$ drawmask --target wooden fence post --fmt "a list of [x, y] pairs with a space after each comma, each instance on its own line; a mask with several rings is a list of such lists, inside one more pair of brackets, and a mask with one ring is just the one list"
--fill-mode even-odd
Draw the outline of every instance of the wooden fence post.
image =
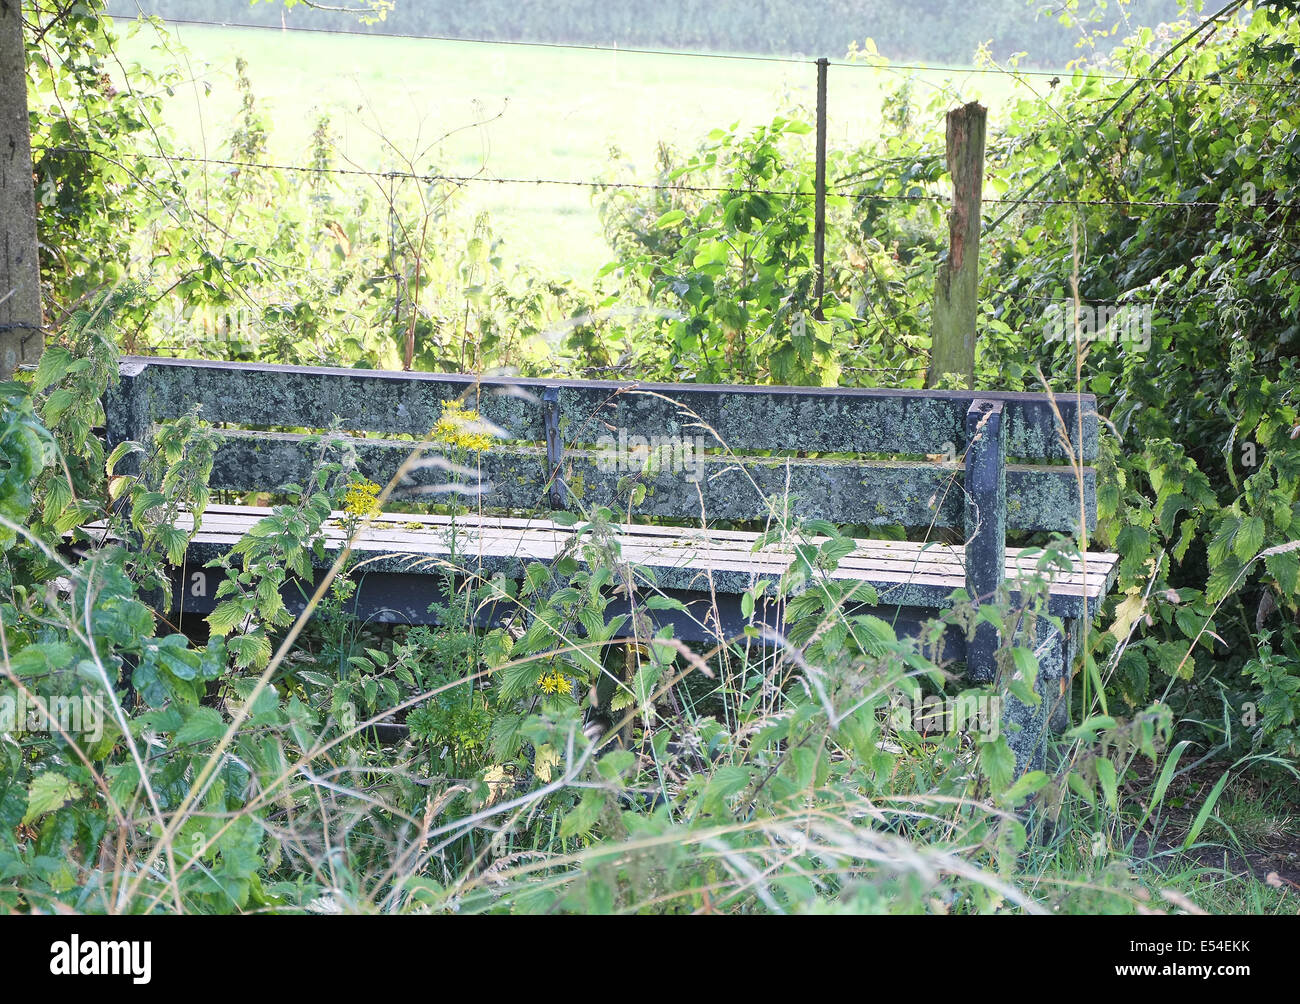
[[965, 379], [967, 388], [973, 389], [979, 273], [978, 269], [982, 190], [985, 146], [986, 109], [975, 101], [946, 113], [946, 146], [947, 160], [954, 187], [952, 207], [949, 214], [950, 240], [947, 260], [940, 264], [936, 281], [932, 320], [932, 346], [930, 364], [927, 374], [927, 387], [936, 387], [944, 373], [957, 373]]
[[43, 348], [42, 319], [33, 179], [28, 118], [23, 24], [20, 0], [0, 0], [0, 379], [9, 380], [19, 365], [37, 361]]

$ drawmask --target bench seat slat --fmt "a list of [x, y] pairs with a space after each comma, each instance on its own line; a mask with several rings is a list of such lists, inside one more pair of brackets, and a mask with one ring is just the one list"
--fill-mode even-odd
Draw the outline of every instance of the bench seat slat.
[[[637, 534], [634, 526], [614, 536], [627, 559], [662, 567], [717, 567], [762, 569], [765, 574], [780, 574], [793, 558], [791, 551], [771, 546], [754, 553], [738, 541], [682, 540], [666, 542], [664, 538]], [[954, 589], [964, 583], [964, 564], [961, 549], [952, 547], [914, 551], [904, 548], [873, 547], [865, 540], [855, 552], [842, 558], [838, 567], [850, 578], [878, 573], [951, 583]], [[566, 529], [520, 531], [473, 527], [457, 547], [462, 553], [507, 554], [551, 560], [568, 539]], [[421, 550], [446, 551], [436, 543], [445, 526], [418, 533], [399, 525], [372, 524], [354, 547], [358, 549], [410, 551], [416, 537]], [[229, 537], [232, 543], [248, 524], [239, 520], [204, 519], [202, 534]], [[1033, 573], [1037, 566], [1037, 558], [1006, 555], [1007, 577]], [[1094, 592], [1104, 587], [1111, 565], [1092, 563], [1085, 578]], [[1086, 580], [1081, 571], [1054, 571], [1053, 580], [1059, 584], [1080, 585]], [[337, 545], [343, 543], [343, 530], [334, 528], [326, 536]]]
[[[756, 554], [751, 548], [759, 535], [733, 531], [695, 531], [701, 537], [672, 539], [661, 532], [668, 528], [623, 525], [616, 532], [623, 556], [634, 568], [651, 570], [659, 587], [738, 594], [763, 577], [774, 579], [790, 565], [790, 555], [770, 548]], [[869, 582], [879, 590], [882, 603], [939, 609], [950, 604], [952, 591], [965, 586], [961, 547], [898, 541], [865, 541], [830, 574], [837, 580]], [[520, 575], [526, 561], [553, 561], [573, 538], [574, 529], [547, 522], [469, 517], [456, 518], [458, 559], [488, 574]], [[366, 529], [353, 545], [368, 574], [426, 571], [445, 564], [450, 552], [445, 536], [453, 521], [450, 517], [393, 515]], [[1086, 573], [1076, 556], [1073, 571], [1053, 573], [1048, 611], [1059, 616], [1078, 616], [1095, 610], [1115, 575], [1117, 555], [1089, 552]], [[266, 508], [215, 506], [207, 511], [190, 549], [189, 568], [196, 567], [229, 549], [255, 522], [271, 512]], [[1008, 549], [1005, 572], [1013, 591], [1018, 577], [1032, 573], [1039, 555], [1020, 549]], [[344, 530], [332, 522], [326, 525], [327, 554], [334, 554], [343, 544]], [[388, 520], [424, 524], [416, 531]]]
[[[754, 541], [754, 532], [727, 529], [629, 524], [625, 527], [640, 535], [655, 535], [678, 539], [700, 540], [713, 539]], [[507, 516], [485, 513], [475, 513], [470, 517], [478, 527], [494, 527], [550, 529], [570, 531], [571, 527], [545, 517], [533, 516]], [[205, 510], [203, 526], [211, 527], [214, 521], [230, 516], [242, 527], [243, 517], [252, 514], [263, 516], [273, 512], [271, 507], [232, 505], [213, 503]], [[876, 539], [861, 539], [858, 547], [918, 549], [929, 555], [950, 546], [937, 541], [923, 542]], [[452, 518], [444, 515], [388, 513], [376, 522], [375, 526], [394, 525], [410, 522], [422, 522], [431, 527], [445, 527]], [[1007, 547], [1007, 554], [1036, 558], [1041, 548]], [[810, 541], [820, 543], [828, 538], [813, 536]]]

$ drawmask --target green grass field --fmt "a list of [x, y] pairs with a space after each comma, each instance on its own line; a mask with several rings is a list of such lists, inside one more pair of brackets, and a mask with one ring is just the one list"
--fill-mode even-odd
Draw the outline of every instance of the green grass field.
[[[712, 129], [734, 123], [757, 124], [793, 107], [802, 107], [811, 122], [816, 68], [810, 64], [287, 32], [259, 29], [174, 26], [165, 38], [152, 26], [118, 22], [125, 35], [120, 57], [156, 69], [179, 63], [191, 81], [167, 99], [165, 118], [181, 141], [205, 156], [222, 156], [239, 111], [234, 62], [242, 55], [259, 101], [272, 123], [270, 156], [277, 161], [303, 164], [317, 114], [328, 111], [339, 140], [340, 166], [400, 170], [408, 160], [420, 171], [499, 178], [646, 181], [652, 177], [655, 152], [660, 141], [689, 148]], [[468, 213], [487, 209], [513, 260], [533, 262], [554, 276], [585, 280], [609, 258], [588, 188], [552, 185], [473, 183], [463, 203]], [[859, 144], [871, 138], [884, 96], [913, 74], [921, 83], [914, 93], [924, 102], [938, 89], [953, 102], [978, 98], [990, 106], [993, 126], [1020, 86], [1007, 75], [832, 66], [829, 78], [828, 123], [830, 144]]]

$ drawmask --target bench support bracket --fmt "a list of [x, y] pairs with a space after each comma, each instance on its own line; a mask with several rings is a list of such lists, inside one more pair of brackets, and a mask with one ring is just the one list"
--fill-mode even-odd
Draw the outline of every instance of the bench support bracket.
[[[151, 449], [149, 441], [151, 426], [147, 388], [148, 375], [147, 365], [139, 362], [121, 363], [118, 383], [108, 389], [104, 401], [107, 448], [109, 452], [122, 442], [130, 440], [139, 443], [146, 454]], [[132, 475], [139, 473], [141, 458], [137, 455], [130, 455], [122, 459], [114, 473]]]
[[[974, 400], [966, 414], [967, 445], [965, 459], [965, 528], [966, 588], [976, 606], [994, 599], [1004, 577], [1006, 525], [1005, 436], [1002, 401]], [[980, 623], [967, 647], [967, 674], [977, 682], [990, 682], [996, 673], [995, 654], [999, 646], [998, 632], [992, 624]]]
[[543, 393], [542, 398], [543, 415], [545, 431], [549, 486], [548, 495], [552, 509], [559, 510], [564, 508], [564, 486], [562, 474], [563, 442], [560, 427], [560, 400], [558, 387], [547, 387]]

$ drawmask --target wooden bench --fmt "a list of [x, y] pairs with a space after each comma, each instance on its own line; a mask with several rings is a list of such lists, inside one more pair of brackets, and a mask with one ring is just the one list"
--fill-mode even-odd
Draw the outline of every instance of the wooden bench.
[[[791, 561], [788, 551], [753, 549], [759, 533], [715, 529], [704, 521], [768, 521], [775, 507], [840, 525], [909, 527], [926, 541], [862, 540], [831, 575], [870, 583], [879, 593], [878, 613], [902, 633], [914, 633], [961, 589], [981, 602], [1036, 568], [1037, 555], [1006, 544], [1007, 531], [1077, 531], [1081, 518], [1095, 524], [1098, 426], [1093, 397], [1015, 393], [648, 384], [426, 374], [127, 357], [105, 403], [108, 445], [129, 439], [148, 445], [153, 427], [201, 406], [201, 417], [224, 426], [211, 478], [212, 489], [271, 492], [284, 483], [306, 481], [312, 462], [302, 434], [267, 430], [340, 428], [379, 435], [353, 438], [360, 470], [377, 483], [386, 483], [416, 444], [393, 436], [428, 437], [449, 401], [460, 401], [502, 430], [499, 440], [479, 455], [483, 494], [464, 500], [474, 512], [456, 517], [458, 561], [471, 573], [520, 578], [528, 561], [549, 562], [564, 550], [575, 529], [547, 517], [559, 511], [589, 513], [600, 505], [627, 514], [629, 477], [639, 481], [633, 515], [687, 522], [687, 526], [627, 524], [618, 529], [622, 556], [685, 607], [651, 612], [684, 640], [735, 638], [747, 622], [740, 598], [762, 578], [776, 580]], [[353, 546], [368, 561], [355, 598], [357, 616], [380, 622], [428, 622], [429, 605], [441, 599], [442, 577], [428, 574], [430, 557], [447, 557], [448, 516], [403, 516], [367, 530]], [[1115, 575], [1116, 555], [1090, 552], [1053, 576], [1046, 611], [1062, 620], [1061, 631], [1039, 617], [1030, 644], [1039, 656], [1042, 707], [1009, 710], [1018, 727], [1012, 744], [1022, 765], [1039, 762], [1044, 719], [1066, 690], [1081, 622], [1095, 615]], [[211, 505], [174, 581], [173, 610], [200, 616], [211, 611], [217, 588], [204, 564], [231, 547], [268, 509]], [[993, 680], [999, 639], [991, 624], [981, 624], [970, 638], [950, 630], [943, 655], [963, 662], [973, 681]], [[642, 474], [637, 436], [671, 456]], [[446, 470], [428, 466], [412, 473], [414, 487], [447, 481]], [[343, 541], [342, 528], [331, 530], [329, 561]], [[933, 543], [944, 531], [965, 544]], [[754, 618], [780, 616], [772, 606]]]

